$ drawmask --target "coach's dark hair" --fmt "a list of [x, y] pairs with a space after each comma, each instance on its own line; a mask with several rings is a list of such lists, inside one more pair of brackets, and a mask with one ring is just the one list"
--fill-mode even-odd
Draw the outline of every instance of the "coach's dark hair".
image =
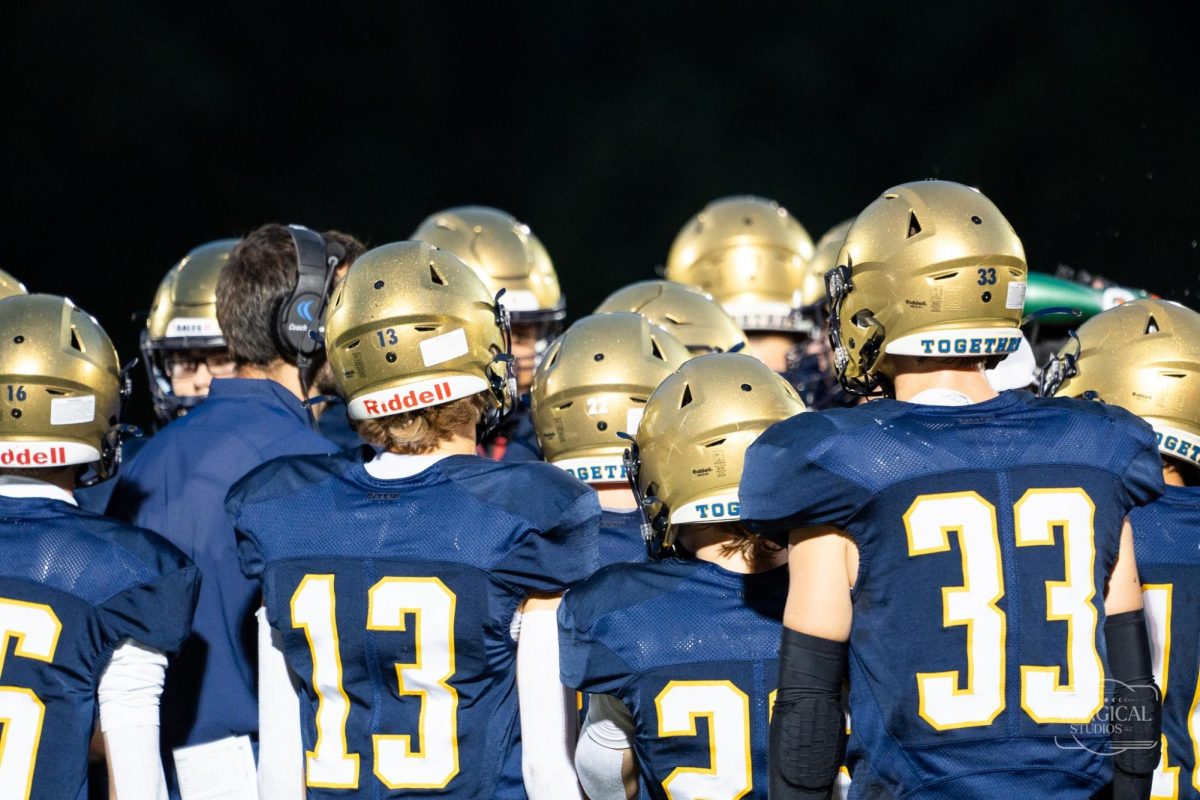
[[[296, 286], [298, 275], [295, 244], [286, 226], [272, 223], [261, 226], [247, 234], [234, 248], [219, 277], [216, 292], [216, 315], [231, 356], [238, 365], [268, 366], [283, 356], [275, 337], [273, 319], [280, 305]], [[367, 248], [352, 235], [330, 230], [321, 234], [328, 240], [335, 241], [342, 245], [347, 254], [344, 264], [349, 265]]]

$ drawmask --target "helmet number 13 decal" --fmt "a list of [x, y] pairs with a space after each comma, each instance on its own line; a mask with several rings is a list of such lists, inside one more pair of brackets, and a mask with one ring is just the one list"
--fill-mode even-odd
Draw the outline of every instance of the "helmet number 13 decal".
[[[454, 623], [457, 597], [440, 579], [429, 577], [384, 577], [369, 590], [367, 630], [409, 632], [415, 637], [415, 654], [411, 663], [395, 663], [398, 696], [408, 698], [420, 708], [418, 736], [373, 734], [374, 776], [389, 789], [438, 789], [446, 787], [459, 771], [457, 727], [458, 694], [448, 682], [455, 672]], [[312, 686], [318, 699], [315, 748], [306, 755], [306, 777], [308, 787], [359, 789], [359, 754], [348, 752], [346, 729], [350, 706], [344, 687], [335, 609], [334, 575], [306, 575], [293, 595], [291, 605], [292, 627], [305, 629], [313, 665]]]
[[[950, 533], [956, 534], [962, 565], [963, 585], [943, 588], [943, 627], [966, 626], [967, 663], [965, 680], [958, 670], [916, 673], [920, 716], [937, 731], [990, 725], [1005, 708], [1006, 642], [1006, 614], [997, 605], [1006, 593], [995, 507], [973, 491], [919, 496], [904, 515], [909, 557], [950, 551]], [[1094, 602], [1094, 504], [1082, 489], [1029, 489], [1013, 507], [1016, 547], [1054, 546], [1061, 539], [1065, 579], [1045, 581], [1046, 620], [1067, 623], [1066, 681], [1059, 666], [1021, 665], [1021, 705], [1026, 714], [1038, 723], [1086, 723], [1100, 710], [1103, 699], [1103, 667], [1095, 645], [1098, 615]]]

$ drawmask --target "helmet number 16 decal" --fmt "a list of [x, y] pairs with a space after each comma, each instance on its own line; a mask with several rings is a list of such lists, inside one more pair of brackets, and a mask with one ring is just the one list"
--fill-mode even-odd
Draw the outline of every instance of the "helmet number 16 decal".
[[[369, 590], [367, 630], [410, 632], [416, 637], [414, 662], [395, 664], [399, 697], [409, 698], [421, 708], [419, 736], [373, 734], [374, 775], [389, 789], [444, 789], [459, 772], [457, 725], [458, 693], [448, 682], [456, 671], [453, 633], [457, 596], [436, 577], [384, 577]], [[348, 752], [346, 729], [350, 706], [343, 684], [343, 675], [336, 620], [335, 575], [306, 575], [291, 598], [292, 627], [305, 629], [313, 665], [311, 681], [318, 700], [315, 748], [306, 754], [306, 779], [308, 787], [358, 789], [360, 755]]]
[[[1006, 641], [1006, 614], [997, 605], [1006, 593], [995, 507], [973, 491], [918, 496], [904, 516], [910, 558], [951, 550], [950, 533], [955, 533], [961, 553], [963, 585], [943, 588], [943, 627], [966, 626], [967, 656], [965, 681], [957, 670], [916, 674], [920, 716], [937, 731], [990, 725], [1005, 709]], [[1103, 666], [1095, 645], [1098, 614], [1094, 603], [1094, 504], [1081, 488], [1029, 489], [1013, 507], [1016, 547], [1054, 546], [1061, 537], [1065, 570], [1064, 581], [1045, 581], [1046, 620], [1067, 622], [1066, 681], [1059, 666], [1021, 665], [1021, 707], [1037, 723], [1087, 723], [1100, 710], [1103, 699]]]

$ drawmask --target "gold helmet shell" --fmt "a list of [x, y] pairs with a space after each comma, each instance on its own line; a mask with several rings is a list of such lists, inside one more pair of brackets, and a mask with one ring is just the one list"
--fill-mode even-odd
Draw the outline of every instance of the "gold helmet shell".
[[893, 377], [888, 355], [984, 358], [1016, 351], [1022, 338], [1020, 329], [1028, 271], [1023, 246], [1007, 220], [990, 200], [973, 188], [947, 181], [924, 181], [892, 187], [860, 214], [849, 229], [836, 266], [826, 276], [830, 307], [830, 338], [837, 375], [848, 392], [867, 393], [883, 378]]
[[802, 292], [805, 305], [810, 305], [826, 299], [825, 274], [837, 264], [837, 257], [855, 218], [851, 218], [836, 225], [821, 236], [816, 245], [813, 256], [806, 266]]
[[707, 354], [690, 360], [660, 384], [648, 402], [636, 437], [636, 455], [630, 453], [636, 469], [636, 486], [649, 526], [667, 548], [673, 543], [678, 524], [731, 522], [740, 518], [738, 491], [746, 449], [769, 425], [807, 410], [792, 386], [754, 357], [738, 353]]
[[595, 314], [623, 311], [636, 313], [671, 333], [693, 353], [723, 352], [747, 343], [745, 334], [729, 314], [708, 295], [696, 287], [664, 280], [649, 280], [631, 284], [611, 294], [595, 310]]
[[48, 468], [97, 463], [96, 474], [100, 480], [113, 475], [117, 460], [117, 425], [127, 386], [112, 342], [96, 320], [64, 297], [42, 294], [12, 296], [0, 301], [0, 384], [6, 388], [0, 395], [0, 468]]
[[23, 295], [29, 293], [24, 285], [13, 276], [3, 270], [0, 270], [0, 299], [16, 295]]
[[793, 311], [805, 302], [802, 295], [805, 263], [813, 256], [813, 242], [802, 225], [775, 201], [753, 196], [735, 196], [713, 201], [688, 222], [676, 237], [668, 256], [665, 273], [668, 280], [697, 286], [707, 292], [728, 311], [744, 331], [806, 332], [811, 326]]
[[1154, 429], [1161, 454], [1200, 464], [1200, 313], [1173, 302], [1154, 299], [1143, 299], [1110, 308], [1085, 322], [1048, 366], [1044, 375], [1043, 394], [1074, 397], [1087, 395], [1123, 408], [1146, 420]]
[[484, 392], [490, 401], [487, 424], [493, 424], [514, 405], [508, 319], [477, 275], [454, 255], [424, 242], [409, 241], [388, 244], [369, 250], [356, 260], [334, 292], [325, 315], [325, 341], [333, 375], [348, 406], [349, 418], [359, 420], [382, 417], [436, 405]]
[[140, 347], [147, 372], [156, 414], [164, 423], [202, 401], [203, 397], [179, 397], [175, 395], [166, 368], [165, 360], [170, 351], [208, 349], [225, 349], [226, 343], [216, 317], [216, 287], [220, 273], [239, 239], [221, 239], [197, 246], [190, 251], [167, 272], [157, 289], [140, 343]]
[[532, 418], [545, 460], [592, 484], [626, 481], [622, 456], [626, 446], [617, 432], [636, 433], [646, 401], [659, 383], [692, 356], [684, 345], [669, 333], [631, 312], [617, 312], [588, 316], [577, 321], [552, 344], [534, 376], [531, 392]]
[[502, 210], [481, 206], [462, 206], [435, 213], [422, 222], [412, 235], [412, 239], [427, 242], [455, 255], [475, 271], [494, 296], [503, 288], [505, 292], [503, 302], [515, 323], [561, 322], [565, 317], [565, 302], [554, 266], [545, 248], [529, 227]]

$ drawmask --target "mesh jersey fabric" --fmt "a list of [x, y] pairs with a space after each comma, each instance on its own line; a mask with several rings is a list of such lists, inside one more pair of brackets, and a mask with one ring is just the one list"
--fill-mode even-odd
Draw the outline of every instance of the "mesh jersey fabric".
[[[708, 791], [749, 792], [749, 797], [765, 797], [768, 712], [778, 673], [777, 656], [787, 584], [787, 567], [750, 575], [736, 574], [708, 562], [674, 558], [652, 563], [611, 565], [566, 594], [560, 609], [560, 668], [564, 684], [586, 692], [616, 695], [629, 709], [635, 721], [634, 749], [645, 789], [656, 799], [666, 798], [673, 782], [712, 768], [715, 746], [743, 748], [747, 759], [718, 773]], [[680, 731], [680, 721], [691, 718], [693, 731]]]
[[[374, 762], [374, 736], [447, 736], [432, 718], [421, 728], [429, 704], [400, 693], [396, 672], [401, 666], [433, 662], [452, 653], [452, 668], [441, 689], [457, 696], [453, 741], [458, 766], [442, 787], [430, 788], [420, 796], [460, 798], [522, 798], [519, 755], [513, 746], [518, 722], [515, 679], [516, 646], [509, 632], [513, 615], [529, 593], [560, 593], [595, 570], [600, 511], [593, 491], [557, 468], [541, 463], [504, 463], [474, 456], [449, 456], [409, 479], [375, 480], [363, 469], [365, 450], [324, 457], [296, 457], [273, 461], [247, 476], [229, 493], [228, 510], [238, 530], [242, 569], [250, 578], [261, 578], [269, 622], [282, 636], [286, 660], [301, 681], [303, 730], [307, 748], [315, 747], [317, 700], [311, 648], [304, 628], [296, 626], [292, 602], [308, 581], [325, 581], [336, 603], [337, 638], [349, 711], [345, 725], [347, 747], [361, 759], [357, 797], [386, 798], [408, 796], [402, 788], [389, 788], [372, 773], [389, 765]], [[381, 586], [412, 603], [397, 613], [390, 628], [368, 630], [365, 625]], [[420, 605], [418, 593], [454, 598], [450, 612]], [[417, 638], [423, 630], [445, 630], [444, 643], [427, 643], [419, 656]], [[346, 791], [310, 786], [309, 797], [344, 797]]]
[[[0, 702], [0, 759], [5, 761], [6, 782], [29, 775], [10, 765], [23, 758], [31, 760], [31, 800], [59, 800], [77, 796], [86, 779], [89, 747], [97, 712], [95, 695], [99, 680], [119, 642], [128, 638], [168, 652], [177, 651], [189, 632], [200, 574], [182, 553], [157, 535], [84, 511], [59, 500], [0, 498]], [[21, 786], [0, 784], [0, 796], [20, 796]], [[32, 742], [32, 757], [21, 753], [22, 743]]]
[[1196, 614], [1200, 606], [1200, 488], [1167, 486], [1165, 495], [1154, 503], [1134, 510], [1130, 516], [1134, 534], [1135, 553], [1142, 582], [1157, 682], [1163, 694], [1163, 730], [1167, 759], [1155, 774], [1152, 796], [1200, 800], [1200, 782], [1196, 774], [1196, 758], [1189, 721], [1200, 696], [1200, 615]]
[[[251, 651], [256, 638], [254, 613], [260, 604], [257, 584], [245, 578], [239, 569], [235, 535], [223, 508], [227, 491], [238, 478], [271, 458], [287, 454], [332, 452], [335, 448], [311, 429], [308, 413], [293, 394], [275, 381], [230, 378], [213, 380], [207, 400], [184, 417], [173, 421], [147, 442], [127, 471], [123, 469], [108, 509], [108, 514], [160, 533], [191, 558], [204, 575], [192, 633], [180, 656], [169, 665], [163, 699], [163, 742], [167, 749], [242, 735], [257, 736], [257, 695]], [[166, 773], [173, 796], [178, 797], [170, 762]]]
[[603, 509], [599, 533], [599, 566], [625, 562], [641, 562], [647, 560], [646, 546], [642, 537], [641, 528], [644, 519], [640, 511], [634, 510], [626, 511]]
[[[1100, 672], [1089, 692], [1102, 693], [1105, 660], [1103, 590], [1116, 558], [1124, 517], [1162, 494], [1161, 464], [1149, 426], [1121, 409], [1090, 401], [1035, 398], [1023, 392], [1007, 392], [988, 402], [958, 407], [935, 407], [883, 400], [848, 409], [800, 415], [772, 426], [749, 448], [740, 491], [743, 518], [760, 528], [780, 530], [807, 525], [832, 525], [851, 535], [858, 548], [861, 568], [852, 594], [854, 617], [850, 640], [850, 712], [854, 729], [847, 747], [853, 797], [941, 797], [1000, 796], [1036, 783], [1042, 796], [1086, 798], [1110, 777], [1111, 759], [1089, 752], [1108, 741], [1102, 725], [1038, 722], [1024, 709], [1023, 666], [1055, 667], [1063, 685], [1072, 681], [1067, 653], [1074, 636], [1069, 620], [1048, 618], [1050, 583], [1063, 582], [1070, 561], [1065, 552], [1067, 522], [1047, 521], [1047, 547], [1017, 546], [1013, 508], [1045, 490], [1059, 490], [1055, 497], [1091, 504], [1092, 537], [1072, 540], [1092, 557], [1086, 600], [1096, 621], [1092, 638]], [[917, 673], [951, 675], [957, 691], [975, 695], [969, 683], [981, 666], [968, 663], [971, 624], [952, 623], [943, 592], [967, 585], [962, 519], [927, 519], [942, 547], [914, 546], [908, 520], [920, 503], [957, 497], [993, 516], [971, 535], [991, 544], [999, 593], [988, 605], [988, 620], [999, 619], [998, 644], [983, 652], [983, 669], [996, 675], [999, 710], [993, 718], [952, 727], [935, 723], [921, 701]]]

